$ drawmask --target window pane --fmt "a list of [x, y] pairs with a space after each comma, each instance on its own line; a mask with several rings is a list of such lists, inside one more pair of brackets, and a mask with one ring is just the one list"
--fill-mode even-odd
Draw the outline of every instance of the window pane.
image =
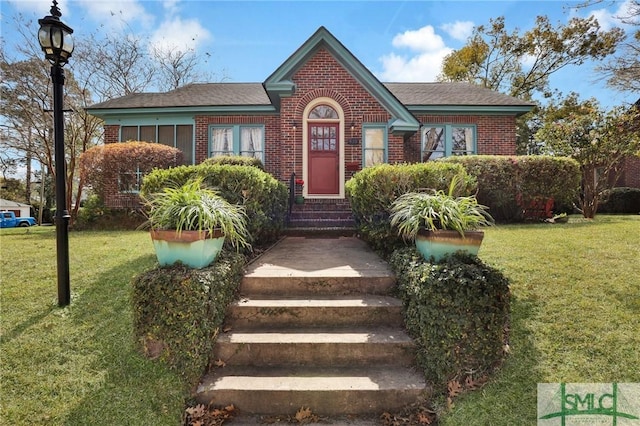
[[158, 142], [168, 146], [175, 147], [175, 143], [174, 126], [172, 125], [162, 125], [158, 127]]
[[385, 146], [384, 141], [386, 128], [368, 128], [364, 127], [364, 141], [365, 159], [364, 166], [367, 167], [384, 163], [385, 153]]
[[244, 156], [257, 158], [262, 160], [263, 142], [263, 127], [242, 127], [240, 131], [240, 155]]
[[213, 157], [223, 155], [233, 155], [233, 127], [217, 127], [212, 129], [212, 149], [211, 156]]
[[455, 155], [466, 155], [473, 154], [474, 140], [473, 127], [452, 127], [452, 153]]
[[156, 142], [156, 126], [140, 126], [140, 141], [151, 142]]
[[308, 119], [338, 119], [339, 117], [336, 111], [331, 107], [327, 105], [319, 105], [312, 110], [309, 114]]
[[176, 125], [176, 142], [175, 147], [179, 149], [183, 152], [183, 160], [185, 165], [190, 165], [194, 163], [193, 152], [193, 125]]
[[384, 129], [380, 128], [365, 128], [365, 149], [384, 149]]
[[124, 142], [129, 141], [137, 141], [138, 139], [138, 127], [136, 126], [122, 126], [121, 129], [121, 136], [120, 141]]
[[435, 126], [423, 128], [422, 141], [422, 162], [442, 157], [445, 155], [445, 127]]
[[118, 188], [120, 192], [135, 193], [139, 192], [142, 178], [142, 173], [137, 167], [135, 171], [123, 171], [118, 174]]

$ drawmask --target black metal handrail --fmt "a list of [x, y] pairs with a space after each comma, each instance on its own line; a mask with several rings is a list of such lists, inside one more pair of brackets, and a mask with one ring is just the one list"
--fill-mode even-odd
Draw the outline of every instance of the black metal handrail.
[[292, 208], [295, 201], [295, 188], [296, 174], [292, 173], [290, 177], [289, 184], [289, 202], [287, 219], [287, 223], [289, 223], [290, 217], [292, 212]]

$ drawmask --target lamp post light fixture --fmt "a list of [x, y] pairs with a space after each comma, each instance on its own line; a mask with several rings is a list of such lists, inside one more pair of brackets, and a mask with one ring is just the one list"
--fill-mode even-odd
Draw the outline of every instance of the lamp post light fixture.
[[39, 20], [40, 28], [38, 34], [38, 40], [47, 60], [51, 63], [51, 74], [53, 86], [54, 144], [56, 182], [56, 214], [55, 218], [56, 230], [57, 264], [58, 292], [58, 305], [62, 307], [70, 304], [68, 227], [70, 217], [66, 202], [66, 176], [64, 134], [63, 100], [64, 73], [62, 68], [71, 56], [74, 47], [72, 36], [73, 30], [60, 20], [61, 13], [57, 5], [57, 1], [53, 0], [49, 15]]

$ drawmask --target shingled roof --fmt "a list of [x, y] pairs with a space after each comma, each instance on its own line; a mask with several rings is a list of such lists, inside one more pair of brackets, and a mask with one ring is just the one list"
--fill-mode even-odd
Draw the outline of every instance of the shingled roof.
[[202, 83], [200, 84], [190, 84], [172, 91], [161, 93], [136, 93], [102, 102], [91, 106], [88, 110], [101, 109], [159, 108], [172, 107], [234, 106], [270, 105], [270, 101], [261, 83]]
[[[203, 83], [201, 84], [190, 84], [175, 90], [163, 93], [136, 93], [99, 103], [87, 108], [90, 110], [113, 109], [189, 107], [226, 106], [253, 106], [258, 105], [265, 106], [271, 104], [269, 97], [261, 83]], [[521, 100], [492, 90], [468, 83], [436, 83], [382, 83], [401, 103], [407, 106], [516, 106], [524, 107], [533, 105]]]
[[428, 83], [383, 83], [404, 105], [411, 106], [435, 106], [439, 105], [456, 106], [531, 106], [532, 104], [510, 96], [474, 84], [457, 82], [432, 82]]

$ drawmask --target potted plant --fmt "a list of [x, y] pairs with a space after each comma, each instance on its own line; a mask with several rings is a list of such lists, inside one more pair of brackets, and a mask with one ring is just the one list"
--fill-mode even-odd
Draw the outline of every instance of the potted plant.
[[493, 225], [493, 219], [487, 211], [487, 207], [479, 204], [475, 196], [454, 196], [458, 179], [453, 178], [447, 194], [443, 190], [427, 192], [411, 192], [402, 195], [395, 200], [391, 207], [391, 224], [405, 240], [415, 240], [416, 247], [426, 259], [432, 257], [437, 261], [441, 260], [445, 255], [461, 250], [477, 256], [484, 234], [478, 227]]
[[302, 194], [304, 186], [304, 180], [302, 179], [297, 179], [295, 180], [296, 188], [299, 188], [299, 192], [300, 193], [295, 196], [295, 203], [298, 204], [304, 204], [304, 197]]
[[144, 203], [148, 208], [148, 224], [156, 253], [160, 265], [170, 265], [179, 261], [193, 268], [203, 268], [213, 262], [221, 250], [225, 240], [237, 247], [249, 247], [246, 215], [243, 207], [229, 203], [212, 189], [201, 187], [201, 179], [189, 181], [182, 186], [165, 188], [160, 192], [142, 198]]

